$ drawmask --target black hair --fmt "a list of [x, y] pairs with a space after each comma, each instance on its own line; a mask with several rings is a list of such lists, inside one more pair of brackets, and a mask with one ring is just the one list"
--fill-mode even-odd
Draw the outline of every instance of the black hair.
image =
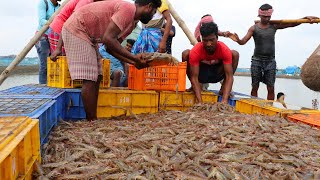
[[267, 10], [274, 8], [270, 5], [268, 4], [264, 4], [258, 9], [264, 10], [262, 11]]
[[160, 7], [162, 3], [161, 0], [135, 0], [135, 4], [137, 4], [141, 6], [144, 6], [149, 4], [150, 3], [152, 4], [153, 8], [158, 8]]
[[211, 16], [211, 14], [207, 14], [201, 17], [202, 20], [204, 17]]
[[277, 95], [277, 99], [278, 99], [285, 94], [283, 92], [279, 92]]
[[127, 39], [127, 43], [128, 43], [133, 46], [135, 42], [135, 40], [131, 39]]
[[218, 27], [216, 23], [212, 22], [208, 23], [203, 23], [200, 28], [200, 32], [201, 36], [205, 37], [210, 35], [213, 34], [217, 36], [218, 36]]

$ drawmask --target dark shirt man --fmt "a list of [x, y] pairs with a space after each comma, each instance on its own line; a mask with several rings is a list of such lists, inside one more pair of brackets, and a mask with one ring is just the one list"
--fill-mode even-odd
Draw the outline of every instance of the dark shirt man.
[[[174, 38], [176, 33], [175, 26], [172, 25], [169, 35], [166, 42], [166, 53], [168, 54], [172, 54], [172, 47], [171, 49], [172, 45], [173, 36]], [[164, 32], [165, 28], [166, 24], [165, 23], [161, 29], [162, 35]]]
[[[278, 29], [284, 29], [290, 27], [294, 27], [300, 25], [300, 23], [282, 24], [271, 24], [270, 21], [273, 11], [272, 5], [265, 4], [260, 7], [258, 11], [258, 15], [260, 18], [260, 22], [250, 27], [246, 35], [241, 39], [239, 38], [237, 34], [232, 35], [228, 34], [229, 37], [233, 36], [232, 39], [241, 45], [245, 44], [253, 37], [255, 44], [255, 48], [254, 53], [252, 57], [251, 70], [252, 81], [252, 85], [251, 96], [258, 96], [259, 83], [262, 82], [266, 84], [268, 92], [267, 99], [270, 100], [274, 100], [275, 96], [274, 88], [276, 76], [275, 46], [275, 34]], [[308, 16], [303, 18], [308, 19], [312, 22], [312, 19], [316, 19], [317, 17]]]

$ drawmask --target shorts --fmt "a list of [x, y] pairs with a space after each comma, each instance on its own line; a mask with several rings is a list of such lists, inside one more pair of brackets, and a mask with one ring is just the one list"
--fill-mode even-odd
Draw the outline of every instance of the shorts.
[[62, 33], [62, 35], [68, 63], [68, 66], [72, 80], [78, 79], [81, 80], [88, 80], [92, 81], [97, 82], [98, 76], [98, 75], [102, 75], [102, 64], [98, 56], [97, 48], [86, 41], [74, 35], [67, 30], [68, 29], [63, 28]]
[[211, 65], [210, 65], [200, 62], [199, 69], [199, 74], [198, 79], [200, 83], [215, 83], [219, 82], [224, 79], [225, 79], [225, 75], [224, 71], [219, 70], [223, 65], [222, 63]]
[[[119, 71], [121, 75], [120, 80], [120, 86], [123, 87], [125, 82], [127, 79], [127, 77], [124, 71], [122, 70], [124, 69], [113, 69], [111, 70], [110, 79], [113, 80], [114, 78], [114, 73], [115, 71]], [[112, 85], [112, 82], [111, 83]]]
[[268, 61], [260, 60], [252, 60], [251, 67], [252, 86], [259, 86], [259, 83], [262, 82], [268, 86], [273, 87], [274, 87], [276, 76], [276, 63], [275, 59], [273, 59]]

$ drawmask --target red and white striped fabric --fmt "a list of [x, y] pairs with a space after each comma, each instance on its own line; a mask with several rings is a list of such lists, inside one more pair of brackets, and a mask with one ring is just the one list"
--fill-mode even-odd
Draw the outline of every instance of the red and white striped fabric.
[[74, 81], [75, 79], [90, 80], [96, 82], [98, 77], [98, 75], [102, 75], [102, 67], [101, 62], [97, 53], [97, 48], [88, 43], [87, 41], [75, 36], [66, 29], [64, 27], [62, 30], [62, 35], [67, 58], [68, 62], [68, 65], [71, 77]]
[[[51, 30], [48, 36], [49, 41], [50, 45], [50, 51], [52, 54], [55, 50], [59, 40], [60, 36], [60, 35], [52, 30]], [[61, 55], [64, 56], [65, 56], [65, 50], [63, 45], [62, 47], [62, 51]]]

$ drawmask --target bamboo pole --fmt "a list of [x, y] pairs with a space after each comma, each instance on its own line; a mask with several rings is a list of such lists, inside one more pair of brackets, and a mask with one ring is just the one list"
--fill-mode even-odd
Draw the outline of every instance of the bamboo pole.
[[[270, 20], [270, 23], [273, 24], [284, 24], [299, 23], [320, 23], [320, 17], [319, 19], [315, 19], [312, 21], [311, 21], [308, 19], [291, 19], [275, 20]], [[261, 22], [259, 21], [261, 20], [257, 20], [253, 22], [258, 23]]]
[[167, 0], [167, 5], [168, 3], [169, 10], [171, 14], [175, 20], [184, 32], [192, 45], [195, 45], [197, 42], [196, 38], [194, 36], [188, 28], [185, 23], [178, 14], [173, 7], [169, 1]]
[[50, 18], [47, 22], [33, 37], [30, 41], [24, 48], [16, 57], [6, 69], [1, 73], [0, 78], [0, 85], [3, 83], [16, 66], [20, 63], [33, 47], [39, 40], [46, 31], [48, 30], [49, 26], [53, 20], [56, 15], [59, 14], [59, 13], [64, 6], [66, 4], [70, 1], [68, 0], [64, 0], [64, 1], [59, 8]]

